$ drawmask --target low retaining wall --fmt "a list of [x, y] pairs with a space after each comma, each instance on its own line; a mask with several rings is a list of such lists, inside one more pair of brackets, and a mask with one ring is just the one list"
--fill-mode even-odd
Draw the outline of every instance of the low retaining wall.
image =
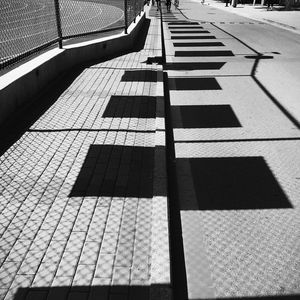
[[128, 34], [123, 33], [108, 37], [97, 39], [87, 42], [66, 46], [62, 49], [53, 49], [36, 57], [14, 69], [0, 77], [0, 125], [6, 120], [20, 107], [33, 98], [47, 86], [51, 82], [63, 73], [72, 68], [94, 60], [103, 58], [117, 54], [132, 48], [138, 37], [141, 28], [145, 19], [145, 12], [128, 28]]

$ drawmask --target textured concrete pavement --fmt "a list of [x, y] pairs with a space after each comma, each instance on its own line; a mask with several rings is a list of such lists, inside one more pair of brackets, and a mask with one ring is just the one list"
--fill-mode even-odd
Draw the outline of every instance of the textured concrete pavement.
[[[300, 108], [295, 101], [295, 110], [284, 103], [285, 97], [277, 97], [276, 91], [280, 90], [293, 99], [299, 95], [293, 86], [266, 87], [262, 79], [270, 74], [261, 69], [254, 73], [259, 58], [272, 54], [255, 49], [250, 32], [271, 33], [270, 25], [195, 3], [183, 1], [189, 5], [182, 12], [174, 8], [168, 13], [164, 5], [160, 22], [160, 12], [153, 7], [149, 14], [150, 22], [144, 46], [139, 45], [131, 52], [83, 67], [42, 97], [46, 105], [30, 107], [18, 116], [18, 129], [8, 127], [3, 141], [11, 146], [2, 149], [0, 160], [1, 176], [0, 186], [1, 236], [0, 299], [11, 299], [170, 299], [171, 278], [174, 299], [214, 299], [276, 296], [279, 300], [288, 295], [300, 295], [300, 214], [299, 210], [300, 146], [299, 118], [292, 113]], [[288, 32], [289, 43], [283, 44], [282, 58], [297, 66], [297, 52], [287, 48], [294, 43], [294, 33]], [[168, 160], [169, 200], [167, 196], [165, 149]], [[247, 43], [241, 40], [236, 26], [246, 31]], [[165, 65], [160, 65], [163, 51], [166, 55]], [[161, 42], [161, 23], [163, 27], [164, 46]], [[198, 19], [187, 18], [187, 14], [196, 14]], [[283, 39], [286, 33], [280, 31], [278, 36]], [[256, 43], [263, 50], [264, 44]]]
[[[182, 236], [176, 238], [183, 243], [183, 259], [186, 272], [187, 291], [183, 298], [194, 299], [261, 297], [277, 296], [280, 300], [286, 295], [300, 295], [299, 246], [300, 228], [299, 199], [300, 141], [299, 120], [295, 120], [272, 95], [272, 89], [267, 92], [255, 71], [257, 53], [254, 41], [250, 47], [241, 41], [242, 32], [237, 36], [232, 31], [242, 31], [251, 26], [253, 36], [256, 32], [272, 33], [268, 24], [251, 20], [190, 1], [179, 4], [182, 12], [173, 8], [171, 14], [164, 10], [163, 19], [169, 94], [170, 108], [170, 122], [167, 127], [169, 134], [173, 135], [174, 155], [173, 160], [174, 184], [177, 188], [177, 195], [180, 214], [177, 221], [181, 223]], [[292, 87], [285, 89], [286, 94], [292, 91]], [[187, 15], [195, 16], [188, 20]], [[247, 30], [244, 34], [248, 39]]]
[[[11, 146], [3, 150], [0, 160], [1, 174], [0, 208], [1, 212], [0, 299], [123, 299], [161, 299], [160, 293], [169, 294], [170, 273], [166, 187], [166, 178], [164, 162], [164, 110], [163, 97], [162, 66], [155, 64], [147, 64], [147, 59], [161, 55], [160, 21], [153, 16], [144, 23], [149, 29], [147, 36], [141, 36], [141, 43], [131, 52], [75, 70], [68, 80], [63, 78], [42, 95], [40, 100], [17, 116], [18, 122], [28, 124], [23, 126], [15, 124], [7, 128], [4, 137], [14, 140]], [[36, 112], [35, 107], [46, 101], [50, 104]], [[15, 126], [20, 127], [18, 133]]]

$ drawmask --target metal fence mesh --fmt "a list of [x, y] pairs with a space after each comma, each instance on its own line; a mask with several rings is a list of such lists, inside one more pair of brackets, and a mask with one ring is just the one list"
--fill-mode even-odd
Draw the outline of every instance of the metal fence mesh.
[[[0, 0], [0, 69], [30, 54], [58, 41], [60, 31], [62, 39], [104, 31], [125, 27], [125, 0], [12, 0]], [[127, 0], [127, 21], [128, 25], [132, 22], [142, 9], [144, 2], [143, 0]], [[59, 26], [60, 22], [61, 28]]]
[[124, 13], [124, 0], [64, 0], [60, 0], [60, 11], [63, 37], [73, 36], [110, 29], [124, 26], [125, 22]]
[[57, 31], [54, 1], [52, 0], [1, 0], [0, 5], [0, 63], [16, 58], [29, 51], [49, 43], [57, 40]]

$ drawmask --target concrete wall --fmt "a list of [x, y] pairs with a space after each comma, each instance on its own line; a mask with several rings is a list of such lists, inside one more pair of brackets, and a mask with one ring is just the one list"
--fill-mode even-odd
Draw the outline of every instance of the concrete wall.
[[73, 67], [84, 64], [90, 61], [107, 57], [113, 55], [117, 55], [124, 51], [131, 49], [138, 38], [140, 30], [145, 19], [145, 12], [128, 28], [128, 34], [123, 33], [116, 35], [87, 42], [80, 43], [63, 47], [63, 49], [53, 49], [36, 57], [14, 69], [0, 77], [0, 125], [22, 105], [31, 100], [51, 82], [64, 72]]

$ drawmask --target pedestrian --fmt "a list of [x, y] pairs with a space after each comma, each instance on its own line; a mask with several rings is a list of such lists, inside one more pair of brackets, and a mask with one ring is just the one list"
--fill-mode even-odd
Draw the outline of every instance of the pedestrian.
[[179, 6], [179, 0], [175, 0], [174, 3], [175, 7], [178, 8]]
[[171, 0], [166, 0], [167, 11], [170, 12], [171, 10]]
[[226, 0], [226, 7], [228, 7], [229, 1], [230, 0]]
[[267, 10], [273, 10], [274, 0], [267, 0]]
[[161, 7], [161, 0], [156, 0], [157, 10], [158, 11]]

